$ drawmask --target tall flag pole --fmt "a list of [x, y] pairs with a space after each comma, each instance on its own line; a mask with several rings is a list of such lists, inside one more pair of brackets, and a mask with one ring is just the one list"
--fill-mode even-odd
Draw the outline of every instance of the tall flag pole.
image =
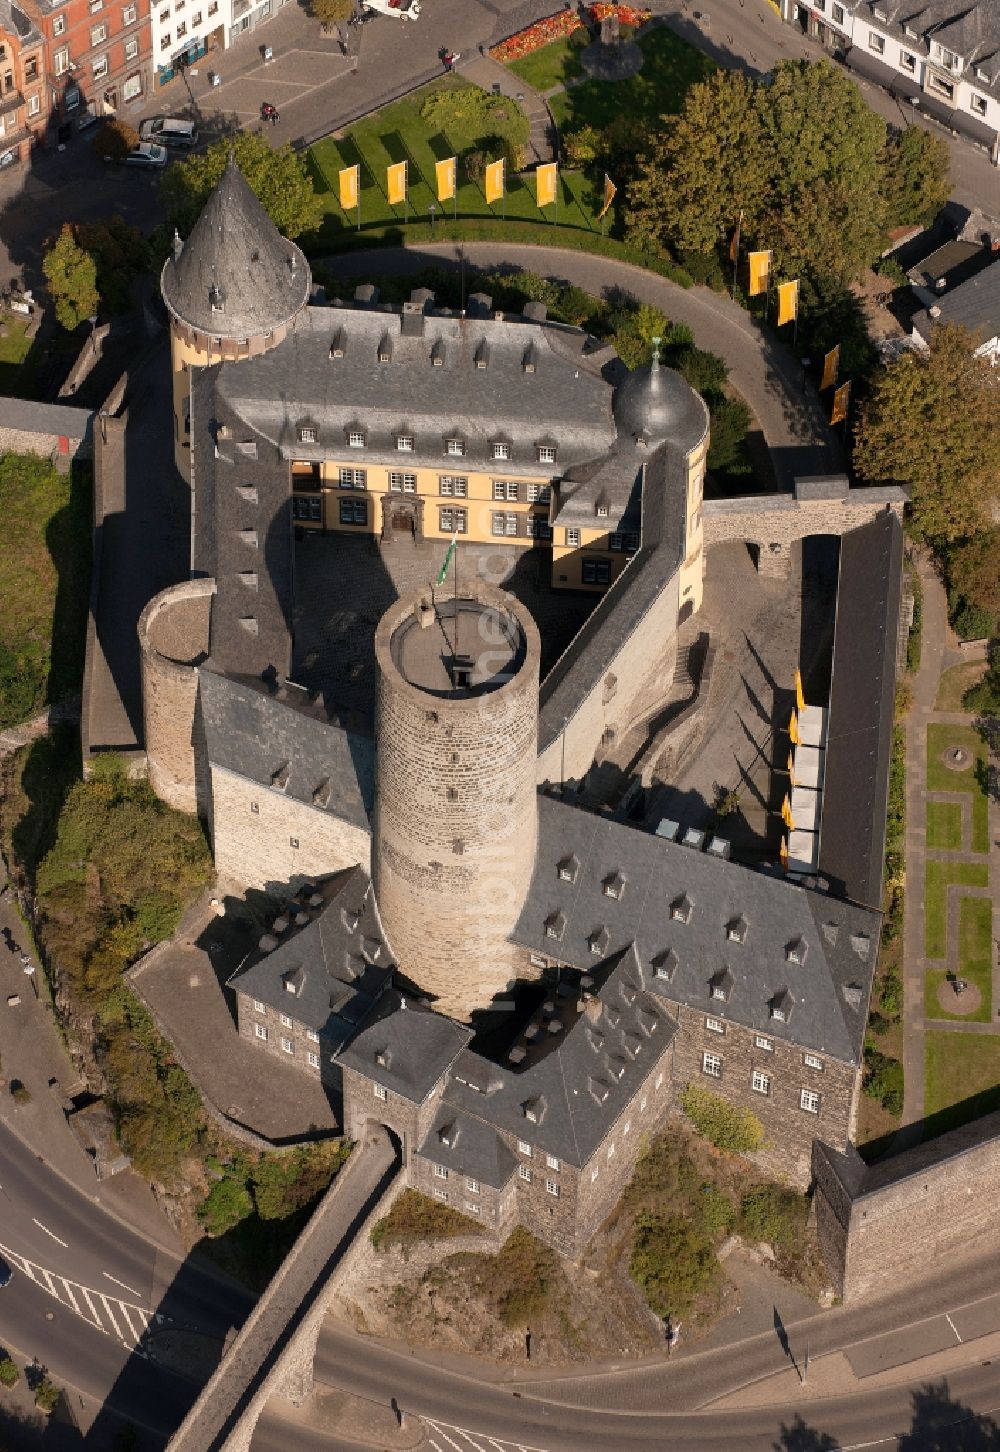
[[445, 582], [449, 568], [454, 559], [455, 565], [454, 596], [454, 622], [452, 647], [454, 656], [458, 655], [458, 590], [457, 567], [457, 545], [458, 535], [457, 530], [453, 535], [443, 562], [436, 578], [435, 584], [438, 588]]

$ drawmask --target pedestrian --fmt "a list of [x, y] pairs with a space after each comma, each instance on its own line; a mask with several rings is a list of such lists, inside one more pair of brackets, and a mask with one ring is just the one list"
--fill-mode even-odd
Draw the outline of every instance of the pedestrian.
[[278, 110], [272, 105], [271, 110], [271, 117], [272, 125], [275, 126], [279, 123], [280, 117]]
[[443, 53], [441, 58], [446, 72], [452, 72], [455, 57], [450, 51], [446, 49]]

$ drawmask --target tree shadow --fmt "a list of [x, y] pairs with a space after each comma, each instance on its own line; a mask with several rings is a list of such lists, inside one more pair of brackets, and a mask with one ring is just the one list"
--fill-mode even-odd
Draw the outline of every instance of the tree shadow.
[[66, 504], [50, 519], [46, 531], [46, 543], [57, 574], [57, 586], [53, 612], [50, 660], [46, 700], [53, 703], [79, 693], [82, 682], [91, 563], [92, 473], [89, 464], [74, 462], [70, 470], [70, 494]]
[[913, 1419], [910, 1431], [903, 1434], [898, 1443], [899, 1452], [1000, 1452], [1000, 1428], [991, 1415], [979, 1414], [949, 1395], [947, 1380], [934, 1383], [928, 1383], [912, 1392]]

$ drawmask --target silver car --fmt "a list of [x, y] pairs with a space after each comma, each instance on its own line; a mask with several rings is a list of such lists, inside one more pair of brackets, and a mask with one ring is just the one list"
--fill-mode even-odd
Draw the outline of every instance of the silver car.
[[163, 167], [168, 160], [166, 148], [153, 143], [141, 142], [132, 149], [125, 158], [125, 164], [130, 165], [150, 167]]

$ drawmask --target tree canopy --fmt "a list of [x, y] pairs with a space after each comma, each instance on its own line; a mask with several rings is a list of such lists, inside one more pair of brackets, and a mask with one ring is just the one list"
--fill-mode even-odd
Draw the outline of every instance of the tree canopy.
[[202, 153], [191, 156], [168, 167], [162, 183], [169, 221], [183, 236], [189, 233], [209, 196], [221, 177], [229, 158], [232, 153], [247, 182], [281, 233], [291, 239], [319, 227], [323, 214], [322, 205], [314, 190], [303, 155], [296, 153], [287, 144], [273, 151], [264, 136], [251, 132], [241, 132], [218, 142]]
[[97, 285], [97, 269], [95, 261], [76, 241], [72, 227], [68, 224], [64, 224], [56, 240], [44, 254], [42, 266], [59, 323], [68, 330], [73, 330], [85, 320], [97, 313], [100, 300]]
[[1000, 432], [995, 424], [1000, 412], [1000, 375], [987, 358], [976, 356], [977, 338], [955, 323], [935, 327], [927, 352], [906, 352], [878, 375], [856, 432], [854, 461], [859, 473], [871, 482], [894, 482], [907, 486], [911, 493], [912, 522], [916, 533], [932, 541], [955, 541], [975, 534], [986, 527], [1000, 469]]

